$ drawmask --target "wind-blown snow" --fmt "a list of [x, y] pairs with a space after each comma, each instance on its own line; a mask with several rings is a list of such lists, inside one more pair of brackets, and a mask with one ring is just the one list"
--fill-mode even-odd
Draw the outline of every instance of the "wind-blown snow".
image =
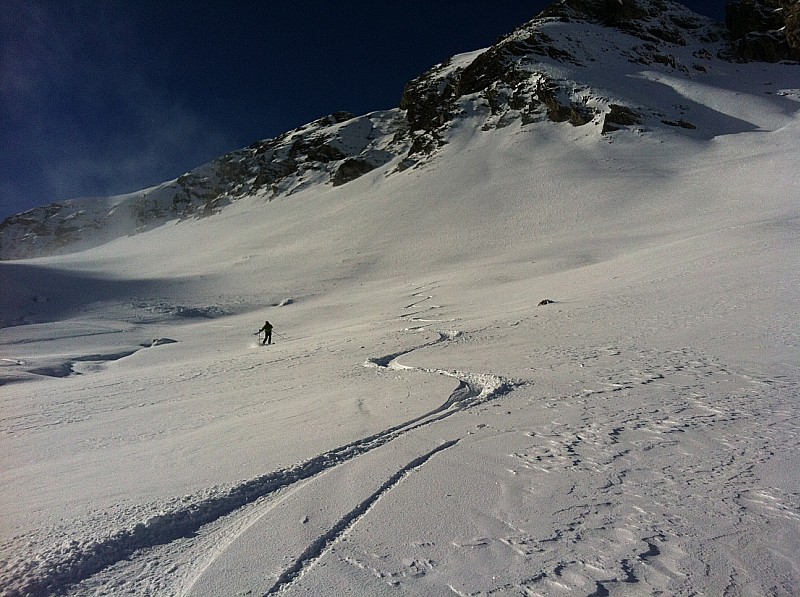
[[[2, 594], [6, 595], [296, 595], [793, 595], [800, 583], [800, 477], [798, 473], [798, 204], [800, 153], [796, 71], [786, 65], [720, 64], [702, 80], [641, 70], [641, 81], [656, 82], [689, 101], [687, 117], [706, 132], [731, 118], [750, 124], [703, 137], [670, 129], [599, 136], [595, 130], [550, 123], [482, 131], [478, 119], [459, 122], [433, 160], [398, 174], [396, 160], [342, 187], [312, 186], [270, 202], [246, 197], [210, 218], [167, 225], [76, 254], [0, 264], [3, 321], [25, 324], [0, 329]], [[260, 348], [254, 333], [267, 318], [275, 327], [274, 345]]]

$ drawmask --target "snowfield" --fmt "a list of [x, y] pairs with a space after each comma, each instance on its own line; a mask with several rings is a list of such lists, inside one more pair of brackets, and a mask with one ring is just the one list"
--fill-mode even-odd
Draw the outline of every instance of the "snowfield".
[[[340, 187], [316, 185], [271, 201], [249, 196], [204, 219], [175, 222], [75, 254], [0, 263], [0, 405], [0, 587], [3, 595], [147, 595], [191, 597], [249, 595], [581, 595], [797, 595], [800, 582], [800, 433], [798, 422], [799, 345], [800, 134], [798, 66], [719, 63], [707, 78], [671, 78], [642, 69], [642, 80], [657, 81], [684, 99], [698, 133], [674, 127], [600, 136], [594, 128], [544, 122], [483, 131], [479, 116], [460, 120], [442, 150], [422, 166], [395, 173], [397, 160]], [[275, 327], [273, 346], [261, 347], [254, 333], [268, 319]]]

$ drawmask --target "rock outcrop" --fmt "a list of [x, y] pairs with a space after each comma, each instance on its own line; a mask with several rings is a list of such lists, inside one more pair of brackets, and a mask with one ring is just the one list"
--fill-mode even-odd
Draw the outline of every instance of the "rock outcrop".
[[[574, 71], [591, 68], [607, 57], [603, 53], [613, 51], [631, 63], [676, 71], [686, 75], [706, 72], [708, 61], [721, 50], [725, 32], [722, 27], [674, 2], [663, 0], [560, 0], [484, 52], [468, 58], [457, 57], [434, 68], [406, 85], [400, 106], [407, 114], [412, 140], [406, 165], [432, 153], [444, 143], [450, 122], [484, 108], [488, 113], [483, 129], [501, 128], [515, 121], [529, 124], [546, 120], [578, 126], [599, 124], [601, 135], [640, 125], [644, 122], [643, 109], [611, 98], [559, 74], [559, 63]], [[559, 23], [592, 24], [617, 31], [620, 43], [610, 42], [609, 47], [591, 46], [586, 41], [566, 35], [556, 36], [550, 26]], [[671, 126], [680, 119], [658, 118], [657, 122]], [[676, 48], [697, 47], [693, 52], [678, 52]], [[687, 130], [695, 125], [685, 124], [675, 124]], [[542, 68], [547, 63], [557, 68]]]
[[777, 62], [786, 60], [800, 62], [800, 3], [796, 0], [733, 0], [726, 3], [726, 23], [732, 39], [732, 57], [737, 60], [750, 61]]

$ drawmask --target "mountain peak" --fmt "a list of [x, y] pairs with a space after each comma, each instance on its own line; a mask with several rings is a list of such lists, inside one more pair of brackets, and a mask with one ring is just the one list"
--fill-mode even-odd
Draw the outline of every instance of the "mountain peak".
[[[792, 29], [761, 31], [780, 22], [800, 21], [797, 0], [749, 0], [736, 3], [739, 17], [730, 28], [734, 47], [724, 26], [669, 0], [560, 0], [486, 49], [454, 56], [406, 84], [398, 109], [358, 116], [340, 111], [271, 139], [267, 139], [221, 157], [158, 187], [103, 201], [79, 200], [38, 208], [0, 223], [0, 259], [16, 259], [77, 250], [104, 243], [120, 235], [134, 234], [174, 220], [212, 215], [243, 196], [254, 196], [268, 201], [320, 185], [342, 186], [378, 168], [389, 177], [433, 159], [441, 147], [450, 142], [455, 130], [495, 131], [514, 125], [532, 132], [553, 124], [581, 127], [600, 141], [613, 134], [649, 135], [665, 130], [702, 140], [754, 128], [751, 123], [705, 105], [706, 100], [688, 101], [679, 81], [704, 81], [704, 86], [724, 84], [725, 76], [705, 83], [733, 60], [769, 50], [775, 35], [791, 36]], [[777, 12], [766, 9], [773, 4], [788, 5]]]
[[[648, 107], [618, 88], [622, 78], [645, 66], [689, 76], [707, 72], [709, 61], [724, 53], [724, 28], [710, 19], [697, 15], [681, 4], [662, 0], [561, 0], [478, 55], [462, 55], [435, 67], [407, 85], [400, 106], [407, 111], [409, 123], [415, 139], [410, 153], [431, 152], [444, 141], [443, 129], [455, 116], [469, 113], [474, 108], [487, 107], [489, 112], [483, 128], [501, 128], [516, 120], [526, 124], [547, 120], [580, 126], [592, 123], [599, 124], [603, 134], [618, 130], [622, 127], [641, 124]], [[670, 123], [682, 119], [666, 119]]]

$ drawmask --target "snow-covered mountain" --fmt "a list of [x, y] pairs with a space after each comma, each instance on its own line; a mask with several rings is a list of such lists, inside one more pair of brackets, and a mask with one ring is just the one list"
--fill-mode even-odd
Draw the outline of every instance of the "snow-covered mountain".
[[[800, 290], [797, 279], [800, 232], [800, 78], [790, 26], [775, 32], [775, 18], [790, 25], [798, 2], [742, 3], [731, 33], [673, 3], [657, 0], [563, 0], [487, 49], [456, 56], [409, 83], [398, 109], [358, 116], [340, 113], [226, 156], [171, 182], [127, 196], [66, 202], [10, 218], [3, 224], [0, 302], [0, 595], [137, 595], [203, 597], [237, 595], [544, 595], [794, 596], [800, 583], [800, 367]], [[274, 345], [262, 347], [255, 334], [267, 319], [274, 325]]]
[[[0, 226], [0, 259], [16, 259], [69, 252], [95, 246], [122, 235], [136, 234], [171, 221], [212, 215], [242, 197], [257, 196], [265, 200], [288, 195], [317, 184], [342, 185], [392, 161], [396, 162], [386, 175], [429, 162], [457, 123], [478, 118], [482, 131], [496, 130], [519, 120], [536, 134], [536, 124], [544, 121], [563, 122], [586, 129], [591, 135], [644, 134], [665, 127], [680, 129], [691, 138], [708, 139], [753, 127], [737, 114], [716, 113], [692, 98], [683, 97], [670, 81], [708, 79], [721, 62], [755, 54], [751, 30], [771, 26], [760, 21], [774, 17], [762, 10], [758, 18], [740, 9], [734, 41], [724, 27], [673, 2], [594, 2], [563, 0], [487, 49], [456, 56], [407, 84], [398, 109], [359, 116], [340, 112], [222, 157], [162, 185], [118, 197], [80, 199], [44, 206], [6, 219]], [[758, 33], [759, 47], [766, 47], [767, 33]], [[783, 53], [796, 57], [798, 49], [786, 49]], [[780, 48], [774, 48], [767, 55], [778, 56]], [[736, 92], [722, 87], [718, 93]]]

